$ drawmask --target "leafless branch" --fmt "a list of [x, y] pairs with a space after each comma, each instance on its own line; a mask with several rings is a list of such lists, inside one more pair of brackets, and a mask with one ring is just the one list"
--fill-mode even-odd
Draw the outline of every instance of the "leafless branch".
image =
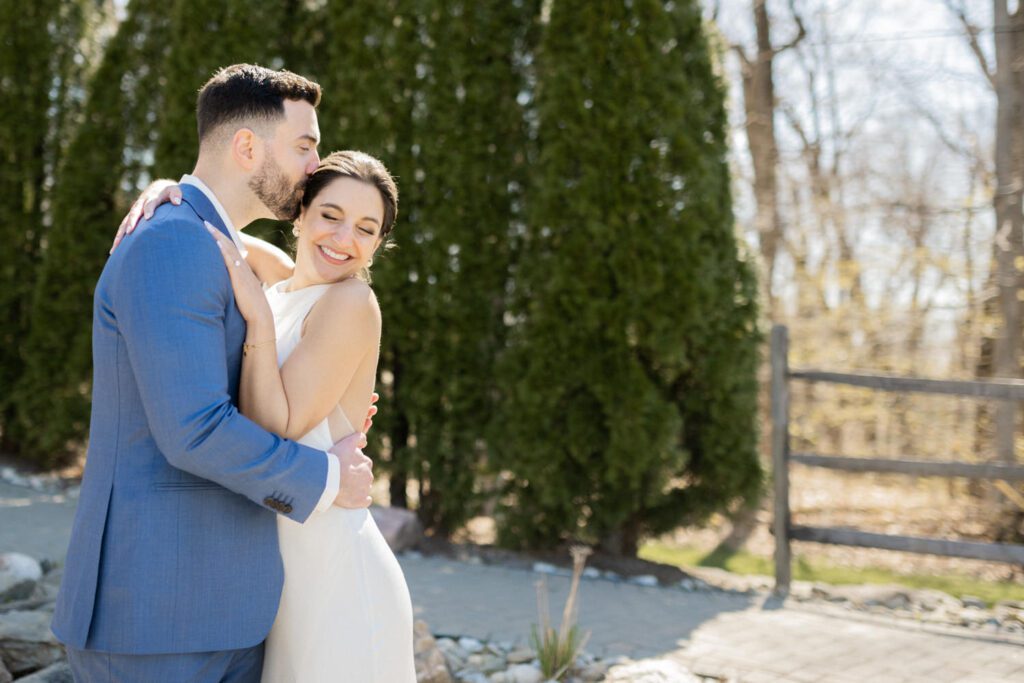
[[796, 10], [794, 0], [789, 0], [789, 6], [791, 14], [797, 26], [798, 31], [795, 37], [788, 42], [772, 50], [775, 55], [795, 47], [806, 37], [807, 33], [806, 28], [801, 16]]
[[965, 8], [962, 3], [955, 3], [951, 0], [944, 0], [944, 5], [958, 18], [964, 29], [971, 49], [978, 61], [980, 68], [994, 91], [996, 87], [995, 72], [981, 48], [978, 38], [981, 29], [968, 19]]

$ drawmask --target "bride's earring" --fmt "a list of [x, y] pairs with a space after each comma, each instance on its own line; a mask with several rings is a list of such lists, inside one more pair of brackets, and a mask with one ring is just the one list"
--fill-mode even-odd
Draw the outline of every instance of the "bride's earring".
[[298, 226], [293, 226], [292, 232], [295, 237], [298, 237], [300, 233], [300, 230]]

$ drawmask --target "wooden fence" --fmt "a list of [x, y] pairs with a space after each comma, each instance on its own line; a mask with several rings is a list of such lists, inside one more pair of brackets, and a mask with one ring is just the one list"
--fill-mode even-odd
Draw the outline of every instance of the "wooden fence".
[[812, 370], [790, 370], [788, 363], [788, 329], [778, 324], [771, 331], [771, 398], [774, 493], [774, 516], [776, 593], [788, 593], [791, 580], [791, 540], [873, 548], [1024, 564], [1024, 545], [975, 542], [871, 533], [851, 529], [794, 525], [791, 521], [789, 502], [789, 464], [794, 462], [813, 467], [821, 467], [851, 472], [884, 472], [917, 476], [962, 477], [1011, 481], [1024, 480], [1024, 465], [993, 463], [973, 463], [911, 459], [887, 459], [822, 455], [811, 453], [791, 453], [789, 439], [789, 381], [794, 380], [850, 385], [885, 391], [941, 394], [1014, 401], [1024, 400], [1024, 380], [953, 381], [868, 374], [841, 373]]

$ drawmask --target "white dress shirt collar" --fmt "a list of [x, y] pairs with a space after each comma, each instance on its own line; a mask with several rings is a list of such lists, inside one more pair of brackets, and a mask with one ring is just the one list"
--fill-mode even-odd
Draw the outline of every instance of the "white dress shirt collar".
[[227, 228], [230, 236], [236, 247], [243, 258], [247, 258], [247, 249], [243, 244], [239, 232], [233, 224], [227, 212], [212, 191], [202, 180], [195, 176], [190, 174], [184, 174], [179, 181], [179, 184], [186, 184], [194, 186], [202, 192], [211, 202], [224, 224]]

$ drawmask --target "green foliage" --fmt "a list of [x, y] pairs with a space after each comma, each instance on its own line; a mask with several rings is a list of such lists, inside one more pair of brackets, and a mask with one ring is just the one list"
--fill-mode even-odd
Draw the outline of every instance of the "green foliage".
[[[849, 567], [794, 555], [792, 570], [794, 580], [835, 584], [901, 584], [912, 588], [939, 590], [958, 598], [968, 595], [979, 597], [991, 606], [1001, 601], [1024, 601], [1024, 586], [1012, 581], [988, 581], [962, 574], [904, 573], [881, 567]], [[688, 567], [716, 567], [736, 574], [770, 576], [774, 574], [774, 560], [772, 556], [757, 555], [744, 551], [730, 551], [720, 548], [711, 551], [693, 546], [677, 546], [653, 540], [645, 543], [637, 555], [643, 559], [678, 566], [684, 570]]]
[[[52, 224], [46, 235], [46, 248], [32, 297], [31, 325], [23, 347], [25, 367], [14, 392], [23, 451], [40, 464], [53, 465], [86, 433], [90, 407], [92, 290], [107, 256], [113, 233], [131, 198], [122, 194], [123, 185], [134, 167], [132, 142], [147, 141], [149, 114], [138, 94], [155, 88], [151, 73], [138, 65], [151, 63], [160, 53], [165, 27], [160, 21], [156, 2], [136, 2], [107, 47], [102, 62], [89, 83], [83, 118], [75, 130], [56, 174], [52, 199]], [[133, 183], [126, 188], [134, 195]]]
[[398, 178], [402, 200], [393, 249], [379, 256], [372, 272], [384, 316], [379, 389], [382, 397], [373, 436], [390, 446], [389, 474], [397, 480], [414, 477], [419, 481], [420, 517], [429, 528], [446, 534], [467, 519], [480, 504], [474, 488], [486, 447], [480, 430], [494, 411], [493, 372], [495, 354], [502, 344], [505, 289], [510, 258], [510, 226], [517, 189], [524, 179], [524, 121], [516, 99], [523, 77], [512, 56], [519, 50], [534, 13], [522, 3], [494, 2], [476, 3], [435, 0], [329, 3], [317, 25], [327, 36], [350, 34], [362, 37], [353, 41], [325, 41], [312, 68], [326, 91], [319, 117], [327, 148], [358, 148], [381, 157]]
[[538, 161], [531, 170], [527, 234], [515, 284], [516, 325], [503, 364], [504, 401], [493, 442], [510, 477], [499, 516], [499, 542], [520, 547], [551, 546], [572, 538], [601, 543], [608, 551], [635, 554], [640, 537], [701, 519], [736, 500], [756, 497], [762, 476], [755, 452], [756, 353], [758, 341], [753, 272], [736, 251], [727, 168], [724, 88], [715, 76], [697, 2], [553, 2], [537, 56]]
[[[405, 408], [416, 439], [415, 450], [405, 460], [414, 464], [411, 474], [421, 481], [419, 515], [427, 526], [446, 534], [477, 512], [482, 498], [473, 492], [488, 450], [481, 431], [495, 413], [494, 364], [504, 340], [505, 287], [511, 260], [511, 226], [520, 189], [525, 181], [525, 129], [523, 115], [515, 97], [523, 87], [523, 75], [512, 58], [521, 47], [532, 15], [517, 3], [434, 0], [420, 27], [419, 87], [423, 113], [413, 119], [416, 154], [404, 177], [405, 199], [409, 214], [399, 238], [398, 258], [386, 257], [381, 266], [396, 266], [398, 276], [410, 282], [399, 312], [414, 311], [412, 319], [393, 318], [388, 334], [405, 336], [400, 381], [406, 388]], [[389, 286], [381, 289], [392, 303]], [[415, 263], [401, 262], [411, 256]]]
[[[394, 249], [378, 256], [373, 279], [385, 315], [380, 374], [381, 412], [372, 436], [399, 505], [406, 478], [419, 480], [419, 516], [435, 533], [448, 534], [479, 510], [495, 480], [508, 481], [500, 522], [502, 543], [547, 546], [578, 536], [618, 552], [635, 552], [639, 537], [693, 521], [757, 492], [761, 476], [754, 453], [755, 282], [734, 240], [725, 154], [724, 100], [694, 1], [665, 4], [651, 0], [546, 3], [535, 0], [358, 0], [321, 3], [230, 1], [204, 6], [194, 0], [133, 0], [94, 71], [55, 80], [53, 63], [70, 65], [83, 40], [50, 33], [74, 4], [43, 2], [20, 43], [5, 30], [4, 86], [24, 63], [32, 65], [32, 86], [3, 92], [5, 105], [0, 134], [6, 164], [0, 176], [0, 226], [16, 249], [0, 258], [4, 287], [0, 380], [10, 387], [25, 451], [47, 464], [85, 436], [89, 405], [91, 292], [117, 222], [143, 182], [189, 171], [197, 150], [194, 110], [196, 90], [219, 67], [242, 60], [287, 68], [320, 81], [322, 150], [360, 149], [380, 157], [397, 176], [402, 199]], [[280, 224], [266, 223], [259, 232], [280, 234]]]
[[566, 674], [574, 662], [585, 641], [581, 635], [578, 624], [573, 624], [568, 630], [564, 638], [560, 637], [558, 632], [554, 628], [549, 626], [539, 633], [536, 625], [531, 625], [531, 643], [537, 655], [541, 670], [546, 679], [559, 680]]
[[280, 48], [281, 36], [291, 34], [287, 3], [232, 0], [212, 3], [201, 0], [174, 0], [170, 10], [169, 35], [173, 36], [161, 66], [160, 95], [164, 101], [158, 113], [154, 173], [156, 177], [176, 178], [192, 170], [198, 154], [198, 136], [195, 107], [199, 89], [219, 68], [241, 62], [255, 63], [276, 68], [284, 66]]
[[28, 333], [32, 298], [48, 220], [45, 209], [52, 186], [52, 173], [62, 156], [65, 130], [78, 111], [81, 99], [74, 86], [79, 82], [94, 48], [96, 28], [105, 16], [92, 3], [44, 1], [30, 3], [0, 0], [0, 13], [4, 27], [0, 44], [0, 213], [0, 241], [5, 246], [0, 253], [0, 373], [0, 437], [4, 451], [21, 451], [21, 437], [15, 421], [16, 401], [10, 389], [21, 375], [23, 364], [20, 349]]

